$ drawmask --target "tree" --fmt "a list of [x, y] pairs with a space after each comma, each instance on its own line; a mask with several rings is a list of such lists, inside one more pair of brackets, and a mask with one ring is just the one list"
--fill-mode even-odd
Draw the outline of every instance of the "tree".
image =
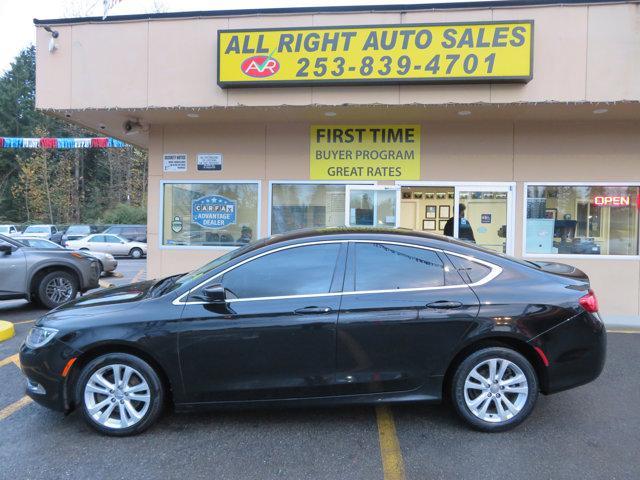
[[[147, 152], [130, 146], [123, 149], [74, 149], [66, 150], [46, 149], [28, 150], [0, 149], [0, 222], [20, 223], [25, 222], [69, 223], [94, 222], [103, 217], [106, 211], [121, 203], [144, 208], [146, 204], [147, 162]], [[18, 55], [8, 71], [0, 77], [0, 136], [31, 137], [86, 137], [94, 135], [80, 127], [35, 110], [35, 50], [32, 45]]]

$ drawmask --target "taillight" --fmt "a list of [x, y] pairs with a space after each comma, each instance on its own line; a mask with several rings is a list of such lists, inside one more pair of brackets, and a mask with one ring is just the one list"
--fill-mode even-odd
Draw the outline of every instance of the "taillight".
[[588, 293], [579, 299], [580, 304], [587, 312], [592, 313], [596, 313], [599, 308], [597, 299], [594, 292], [590, 289]]

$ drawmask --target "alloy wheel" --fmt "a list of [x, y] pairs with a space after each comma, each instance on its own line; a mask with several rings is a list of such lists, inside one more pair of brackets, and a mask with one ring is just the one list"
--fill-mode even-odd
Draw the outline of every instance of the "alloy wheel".
[[101, 368], [92, 374], [86, 384], [84, 392], [84, 400], [86, 409], [90, 417], [97, 423], [105, 427], [115, 429], [122, 429], [134, 426], [143, 419], [149, 408], [151, 400], [151, 391], [147, 382], [140, 372], [128, 365], [120, 364], [112, 364]]
[[72, 299], [74, 287], [72, 283], [69, 279], [62, 277], [55, 277], [48, 282], [45, 288], [45, 294], [53, 303], [60, 304], [66, 302]]
[[520, 367], [513, 362], [503, 358], [492, 358], [481, 362], [474, 367], [467, 376], [464, 385], [464, 397], [466, 405], [473, 415], [484, 421], [492, 423], [500, 423], [505, 422], [517, 416], [524, 406], [529, 395], [529, 388], [525, 374]]

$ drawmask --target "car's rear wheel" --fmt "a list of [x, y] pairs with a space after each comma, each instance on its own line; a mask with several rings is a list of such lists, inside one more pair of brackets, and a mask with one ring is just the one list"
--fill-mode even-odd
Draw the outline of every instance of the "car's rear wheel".
[[139, 248], [132, 248], [130, 252], [130, 256], [135, 259], [140, 259], [143, 255], [143, 251]]
[[534, 408], [538, 394], [538, 382], [534, 368], [524, 356], [513, 350], [501, 347], [490, 347], [473, 352], [458, 365], [452, 380], [452, 398], [455, 410], [471, 426], [481, 431], [494, 432], [511, 429], [526, 419]]
[[86, 422], [97, 431], [110, 436], [125, 436], [139, 434], [151, 426], [158, 418], [162, 410], [164, 391], [158, 374], [148, 363], [133, 355], [121, 353], [114, 353], [101, 356], [88, 363], [81, 372], [76, 388], [76, 398]]
[[54, 271], [45, 275], [39, 282], [37, 286], [37, 298], [40, 303], [47, 308], [52, 309], [72, 300], [75, 298], [78, 292], [78, 280], [73, 274], [63, 271]]

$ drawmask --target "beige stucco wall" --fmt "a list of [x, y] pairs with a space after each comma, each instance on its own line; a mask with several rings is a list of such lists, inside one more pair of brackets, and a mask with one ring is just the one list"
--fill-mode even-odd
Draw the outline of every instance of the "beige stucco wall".
[[[492, 122], [422, 123], [421, 179], [433, 181], [483, 181], [516, 182], [515, 211], [515, 255], [522, 255], [523, 205], [524, 183], [528, 181], [563, 181], [640, 182], [640, 122], [532, 123], [500, 121]], [[267, 235], [269, 210], [268, 201], [269, 180], [309, 180], [309, 125], [300, 123], [253, 123], [240, 125], [200, 124], [194, 126], [174, 125], [153, 128], [151, 132], [149, 196], [149, 254], [148, 271], [150, 277], [180, 272], [201, 265], [224, 252], [218, 249], [159, 248], [159, 201], [160, 181], [164, 179], [195, 180], [261, 180], [261, 236]], [[640, 316], [640, 260], [588, 259], [563, 259], [585, 270], [591, 277], [605, 315], [616, 316]], [[224, 153], [224, 168], [222, 172], [197, 172], [195, 164], [197, 152], [218, 151]], [[162, 152], [169, 153], [188, 153], [188, 172], [162, 174]], [[377, 123], [377, 119], [367, 118], [362, 123]]]
[[[409, 104], [545, 102], [640, 101], [640, 5], [636, 3], [607, 5], [574, 5], [441, 11], [334, 14], [274, 15], [78, 24], [55, 26], [59, 33], [58, 48], [53, 54], [48, 51], [49, 34], [39, 27], [37, 34], [37, 106], [44, 109], [219, 107], [227, 106], [378, 104]], [[217, 31], [232, 28], [260, 28], [279, 27], [492, 20], [534, 19], [534, 79], [526, 85], [450, 85], [440, 86], [418, 85], [351, 87], [314, 87], [255, 89], [220, 89], [216, 83]]]

